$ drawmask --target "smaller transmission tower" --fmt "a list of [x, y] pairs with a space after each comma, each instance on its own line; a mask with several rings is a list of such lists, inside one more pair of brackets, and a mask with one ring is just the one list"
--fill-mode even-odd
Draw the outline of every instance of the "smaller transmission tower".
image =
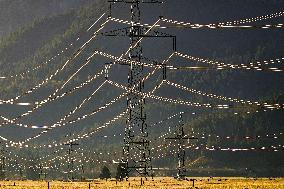
[[72, 156], [72, 152], [75, 150], [73, 150], [73, 146], [78, 146], [79, 144], [74, 142], [70, 142], [66, 144], [65, 145], [69, 147], [68, 150], [68, 165], [67, 169], [68, 167], [67, 176], [67, 180], [69, 180], [73, 181], [74, 179], [74, 160]]
[[177, 178], [179, 180], [185, 180], [186, 174], [185, 157], [185, 143], [184, 145], [185, 140], [190, 140], [197, 139], [199, 138], [191, 137], [186, 137], [184, 133], [184, 123], [182, 115], [182, 113], [180, 113], [179, 120], [178, 130], [175, 136], [164, 138], [168, 140], [173, 140], [177, 141], [178, 150], [177, 157], [178, 155]]
[[22, 166], [24, 165], [18, 162], [20, 161], [16, 160], [15, 165], [16, 163], [16, 167], [20, 168], [18, 169], [19, 173], [19, 176], [20, 180], [23, 180], [23, 169], [25, 169], [25, 166]]
[[41, 164], [39, 167], [39, 172], [40, 170], [39, 175], [39, 179], [43, 179], [42, 180], [46, 179], [47, 175], [46, 171], [44, 171], [44, 168]]
[[1, 157], [0, 164], [0, 180], [5, 180], [6, 176], [6, 161], [5, 152], [6, 152], [5, 148], [5, 144], [0, 142], [1, 146], [0, 147], [1, 147], [0, 152], [0, 159]]

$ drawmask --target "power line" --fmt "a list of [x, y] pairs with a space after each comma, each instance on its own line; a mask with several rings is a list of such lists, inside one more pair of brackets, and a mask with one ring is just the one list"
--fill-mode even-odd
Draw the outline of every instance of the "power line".
[[278, 12], [265, 15], [253, 17], [247, 18], [243, 18], [238, 20], [230, 21], [221, 22], [214, 24], [210, 24], [213, 25], [237, 25], [242, 24], [255, 22], [271, 19], [281, 17], [284, 15], [284, 12], [282, 11]]
[[[39, 65], [33, 68], [26, 70], [21, 73], [7, 76], [0, 76], [0, 79], [6, 79], [15, 78], [19, 77], [24, 78], [24, 75], [26, 75], [32, 72], [40, 69], [44, 66], [48, 64], [52, 61], [53, 61], [67, 50], [71, 47], [75, 45], [73, 44], [77, 42], [82, 38], [79, 35], [75, 41], [69, 44], [64, 48], [63, 49], [58, 51], [59, 52], [55, 52], [55, 55], [49, 59], [44, 62], [43, 62]], [[102, 19], [105, 14], [104, 12], [88, 29], [87, 32]], [[0, 103], [1, 105], [1, 100]]]
[[162, 21], [168, 23], [172, 25], [161, 26], [162, 29], [162, 27], [169, 28], [176, 28], [195, 29], [234, 29], [232, 28], [237, 29], [283, 29], [284, 27], [284, 25], [280, 23], [278, 24], [274, 24], [256, 25], [223, 25], [205, 24], [194, 24], [187, 22], [180, 21], [164, 18], [162, 18]]
[[269, 104], [265, 102], [252, 101], [235, 98], [228, 97], [214, 94], [212, 93], [208, 93], [194, 89], [189, 88], [179, 84], [166, 80], [165, 79], [164, 83], [171, 86], [187, 91], [192, 93], [208, 97], [217, 99], [226, 101], [239, 103], [243, 104], [254, 105], [259, 107], [263, 107], [269, 109], [283, 109], [284, 107], [284, 105], [282, 104]]
[[[185, 54], [179, 52], [175, 52], [175, 54], [174, 55], [191, 60], [208, 64], [216, 67], [217, 70], [228, 69], [240, 69], [249, 70], [264, 71], [279, 72], [283, 72], [283, 70], [282, 68], [274, 67], [268, 67], [268, 68], [261, 66], [263, 65], [259, 62], [258, 61], [256, 66], [252, 63], [248, 64], [249, 65], [241, 64], [226, 64], [226, 63], [213, 60], [211, 60], [203, 58], [195, 57]], [[276, 59], [275, 61], [273, 60], [267, 61], [263, 61], [263, 63], [269, 63], [267, 62], [273, 63], [277, 61], [278, 62], [280, 62], [280, 59]], [[283, 60], [284, 60], [284, 58], [280, 58]]]
[[[136, 93], [146, 98], [150, 98], [161, 101], [168, 102], [176, 104], [191, 106], [196, 107], [212, 108], [221, 109], [242, 108], [240, 109], [247, 108], [247, 107], [243, 105], [241, 106], [232, 105], [228, 104], [217, 104], [203, 103], [187, 101], [176, 99], [169, 98], [160, 96], [158, 96], [148, 93], [136, 91], [133, 91]], [[121, 88], [127, 91], [129, 90], [126, 86], [122, 85], [110, 80], [108, 80], [109, 83], [116, 87]], [[279, 109], [282, 107], [276, 106], [278, 107], [271, 106], [271, 108], [268, 104], [270, 110], [275, 109]], [[267, 106], [265, 105], [258, 107], [258, 109], [260, 108], [264, 108]], [[252, 108], [252, 105], [251, 105], [247, 106]]]
[[[16, 125], [20, 127], [36, 129], [50, 129], [50, 128], [55, 126], [53, 125], [49, 126], [45, 125], [37, 126], [39, 125], [30, 125], [24, 124], [17, 122], [14, 121], [7, 118], [3, 116], [0, 116], [3, 119], [8, 122]], [[77, 86], [74, 88], [62, 94], [58, 95], [50, 100], [49, 102], [50, 102], [63, 97], [67, 95], [67, 94], [71, 94], [76, 91], [80, 88], [84, 86], [84, 85], [80, 84], [82, 85]], [[83, 104], [78, 107], [76, 105], [75, 111], [82, 106], [85, 102], [86, 100], [87, 102], [89, 98], [91, 98], [95, 95], [95, 91], [94, 94], [91, 95], [87, 97], [87, 99], [84, 99]], [[65, 116], [65, 117], [61, 118], [60, 122], [66, 121], [64, 120], [76, 112], [72, 113], [73, 109], [69, 114]], [[102, 75], [102, 72], [94, 76], [92, 80], [92, 81], [101, 75]], [[43, 103], [37, 103], [42, 105], [47, 103], [47, 101], [40, 101]], [[35, 108], [31, 111], [35, 111], [37, 109]], [[30, 110], [28, 113], [32, 113]], [[55, 124], [58, 125], [58, 124], [59, 123]], [[23, 115], [26, 116], [28, 115]], [[101, 88], [100, 86], [99, 88]], [[38, 108], [40, 108], [39, 106]]]
[[[275, 24], [255, 25], [230, 25], [222, 24], [224, 25], [206, 24], [195, 24], [188, 22], [180, 21], [164, 18], [163, 17], [161, 21], [162, 21], [169, 24], [167, 25], [160, 24], [156, 26], [158, 27], [156, 28], [163, 29], [168, 29], [172, 28], [181, 29], [283, 29], [284, 27], [283, 23]], [[118, 18], [111, 17], [110, 19], [115, 22], [118, 22], [124, 24], [131, 25], [131, 21]], [[149, 24], [145, 23], [136, 23], [140, 26], [147, 27], [149, 27]]]
[[[109, 21], [110, 20], [106, 20], [103, 24], [101, 24], [99, 29], [97, 30], [96, 31], [81, 47], [77, 49], [77, 50], [63, 65], [52, 74], [40, 83], [35, 86], [29, 90], [20, 95], [15, 97], [8, 100], [0, 100], [3, 102], [7, 102], [7, 103], [16, 101], [17, 100], [24, 96], [29, 94], [33, 92], [37, 89], [44, 85], [45, 84], [58, 74], [61, 71], [65, 69], [67, 65], [71, 63], [76, 57], [80, 55], [83, 51], [90, 43], [90, 42], [96, 38], [98, 34], [105, 26]], [[88, 58], [85, 64], [90, 60]], [[92, 57], [95, 55], [93, 54], [91, 57]], [[56, 91], [57, 93], [57, 90]]]
[[[50, 127], [31, 137], [30, 137], [18, 142], [16, 142], [9, 140], [10, 145], [14, 146], [25, 146], [29, 147], [29, 145], [24, 144], [39, 137], [43, 134], [47, 133], [50, 130], [52, 130], [52, 128], [60, 127], [64, 126], [68, 124], [73, 124], [77, 122], [85, 119], [96, 114], [109, 106], [113, 104], [119, 100], [127, 94], [125, 93], [123, 93], [109, 102], [99, 108], [98, 108], [90, 113], [83, 115], [68, 121], [54, 124]], [[8, 140], [6, 139], [5, 139], [6, 141]], [[69, 113], [68, 115], [70, 115]], [[65, 117], [67, 117], [66, 115]], [[46, 146], [48, 146], [47, 144]]]
[[94, 56], [97, 53], [93, 53], [79, 69], [74, 73], [65, 81], [61, 87], [57, 88], [53, 93], [48, 96], [48, 98], [42, 101], [40, 102], [42, 103], [36, 104], [36, 105], [32, 107], [32, 109], [24, 113], [23, 113], [16, 117], [11, 120], [5, 122], [0, 124], [0, 127], [7, 124], [12, 123], [13, 123], [19, 119], [27, 116], [34, 112], [36, 110], [40, 108], [45, 104], [50, 101], [57, 96], [57, 93], [64, 88], [69, 81], [82, 69], [88, 64], [89, 64], [91, 60]]
[[[127, 95], [127, 93], [123, 93], [100, 108], [99, 108], [91, 113], [87, 114], [84, 115], [69, 121], [63, 123], [59, 126], [63, 126], [67, 124], [71, 124], [81, 120], [86, 119], [86, 118], [95, 114], [108, 106], [109, 106], [118, 101], [118, 100], [126, 95]], [[45, 131], [41, 132], [41, 133], [31, 137], [27, 138], [24, 140], [19, 142], [15, 142], [7, 139], [1, 136], [0, 135], [0, 139], [1, 139], [11, 144], [7, 145], [10, 147], [21, 145], [19, 146], [21, 147], [31, 147], [28, 145], [23, 144], [33, 139], [37, 138], [42, 134], [46, 132], [48, 131]], [[144, 77], [142, 79], [143, 83], [145, 81], [156, 72], [156, 69]], [[44, 145], [45, 147], [62, 145], [62, 143], [53, 145], [55, 144]], [[159, 88], [155, 87], [151, 93], [151, 94], [156, 90]], [[55, 125], [52, 127], [56, 127], [59, 125]], [[115, 117], [114, 120], [116, 119]]]

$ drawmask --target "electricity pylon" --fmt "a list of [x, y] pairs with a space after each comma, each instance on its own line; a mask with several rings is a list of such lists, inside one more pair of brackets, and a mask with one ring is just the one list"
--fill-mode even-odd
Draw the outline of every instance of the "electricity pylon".
[[182, 113], [180, 113], [179, 120], [178, 130], [175, 136], [164, 138], [168, 140], [173, 140], [177, 141], [178, 150], [177, 153], [178, 158], [177, 175], [177, 179], [180, 180], [185, 180], [186, 174], [185, 157], [186, 156], [185, 151], [185, 143], [184, 145], [185, 140], [190, 140], [197, 139], [199, 138], [191, 137], [186, 137], [184, 133], [184, 123], [182, 115]]
[[[129, 91], [127, 98], [128, 118], [126, 124], [124, 141], [122, 162], [125, 167], [128, 177], [131, 170], [137, 171], [140, 176], [150, 176], [152, 168], [151, 164], [150, 149], [149, 144], [147, 127], [146, 120], [146, 114], [144, 110], [145, 102], [145, 98], [137, 94], [137, 91], [142, 93], [144, 88], [143, 73], [143, 64], [135, 64], [131, 63], [129, 66], [128, 79], [128, 87]], [[110, 36], [124, 35], [130, 37], [130, 46], [131, 48], [128, 55], [128, 58], [137, 62], [141, 62], [143, 57], [142, 58], [143, 51], [142, 46], [140, 40], [141, 37], [147, 37], [144, 33], [146, 29], [138, 24], [141, 21], [140, 16], [141, 16], [140, 5], [142, 3], [161, 3], [158, 1], [147, 1], [147, 2], [140, 0], [110, 0], [110, 16], [111, 14], [111, 8], [112, 4], [120, 2], [121, 3], [126, 3], [130, 4], [131, 8], [131, 27], [124, 30], [117, 30], [114, 32], [108, 32], [104, 34], [105, 36], [109, 35]]]
[[5, 180], [6, 176], [6, 161], [5, 152], [6, 152], [5, 148], [5, 144], [0, 142], [1, 146], [0, 147], [1, 147], [0, 152], [0, 159], [1, 157], [0, 162], [0, 180]]
[[67, 179], [73, 181], [74, 179], [74, 161], [72, 157], [73, 147], [74, 146], [80, 145], [79, 144], [74, 142], [70, 142], [66, 144], [65, 145], [69, 146], [68, 151], [68, 166]]

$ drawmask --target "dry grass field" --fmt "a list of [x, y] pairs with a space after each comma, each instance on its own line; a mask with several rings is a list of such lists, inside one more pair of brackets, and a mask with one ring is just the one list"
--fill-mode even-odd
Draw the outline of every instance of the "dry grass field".
[[[95, 180], [91, 182], [71, 182], [49, 181], [49, 189], [84, 189], [92, 188], [90, 189], [102, 188], [100, 189], [107, 188], [145, 188], [149, 189], [170, 188], [189, 188], [212, 189], [247, 189], [284, 189], [284, 178], [271, 179], [265, 178], [257, 179], [237, 178], [208, 178], [202, 177], [196, 178], [195, 184], [194, 188], [193, 185], [192, 178], [188, 178], [188, 181], [178, 181], [172, 178], [166, 177], [159, 177], [157, 178], [144, 180], [144, 184], [142, 187], [140, 178], [131, 178], [129, 181], [117, 182], [114, 180], [110, 180], [106, 181], [102, 180]], [[0, 189], [48, 189], [48, 181], [0, 181]]]

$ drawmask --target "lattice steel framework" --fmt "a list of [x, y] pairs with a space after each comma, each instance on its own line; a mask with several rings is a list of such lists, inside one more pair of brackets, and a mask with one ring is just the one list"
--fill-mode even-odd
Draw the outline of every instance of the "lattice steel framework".
[[77, 146], [80, 144], [73, 142], [68, 142], [70, 143], [64, 144], [68, 146], [68, 165], [67, 170], [68, 168], [67, 176], [67, 180], [72, 180], [73, 182], [74, 178], [74, 160], [72, 156], [72, 152], [75, 150], [73, 150], [73, 146]]
[[43, 165], [41, 164], [39, 167], [39, 179], [42, 179], [43, 180], [47, 178], [47, 173], [44, 169]]
[[[128, 81], [128, 88], [130, 89], [129, 94], [127, 98], [127, 107], [129, 111], [129, 115], [126, 123], [125, 132], [124, 144], [123, 151], [123, 160], [126, 164], [128, 172], [132, 169], [136, 170], [141, 176], [149, 176], [149, 172], [151, 169], [151, 162], [149, 144], [147, 127], [146, 120], [146, 115], [144, 110], [145, 100], [142, 96], [137, 95], [134, 91], [138, 91], [143, 92], [144, 84], [142, 80], [143, 74], [143, 65], [132, 64], [129, 66]], [[129, 53], [129, 59], [141, 62], [142, 54], [142, 47], [139, 41], [143, 34], [143, 28], [137, 25], [140, 21], [140, 0], [136, 0], [131, 3], [131, 16], [132, 26], [129, 33], [130, 39], [130, 45], [133, 47]]]
[[0, 180], [2, 179], [4, 180], [6, 176], [6, 163], [5, 159], [6, 161], [5, 154], [6, 150], [5, 149], [5, 144], [0, 142], [0, 149], [1, 147], [0, 152], [0, 159], [1, 157], [0, 162]]
[[[150, 152], [150, 143], [148, 139], [148, 134], [146, 120], [146, 114], [144, 110], [145, 102], [145, 98], [137, 94], [137, 91], [143, 92], [144, 87], [143, 76], [143, 64], [129, 64], [128, 79], [128, 85], [129, 93], [127, 97], [128, 118], [126, 122], [124, 141], [122, 162], [125, 167], [128, 177], [131, 171], [136, 171], [141, 176], [151, 176], [151, 169], [152, 171]], [[128, 36], [130, 39], [131, 50], [129, 51], [128, 58], [137, 62], [141, 62], [144, 59], [142, 46], [139, 40], [143, 37], [157, 37], [174, 38], [176, 37], [157, 32], [153, 35], [145, 34], [147, 29], [138, 25], [141, 21], [141, 12], [140, 7], [141, 3], [161, 3], [161, 1], [151, 0], [147, 1], [139, 0], [109, 0], [110, 6], [110, 17], [112, 13], [111, 8], [113, 3], [128, 3], [131, 7], [131, 20], [132, 24], [131, 27], [112, 30], [114, 31], [105, 32], [101, 35], [108, 36]]]
[[198, 138], [193, 137], [186, 137], [184, 131], [184, 126], [183, 115], [184, 114], [180, 113], [179, 120], [178, 129], [175, 137], [167, 137], [166, 139], [170, 140], [174, 140], [177, 141], [178, 150], [177, 153], [178, 162], [177, 171], [177, 179], [180, 180], [185, 180], [186, 174], [185, 157], [186, 157], [185, 150], [185, 140], [196, 139]]

